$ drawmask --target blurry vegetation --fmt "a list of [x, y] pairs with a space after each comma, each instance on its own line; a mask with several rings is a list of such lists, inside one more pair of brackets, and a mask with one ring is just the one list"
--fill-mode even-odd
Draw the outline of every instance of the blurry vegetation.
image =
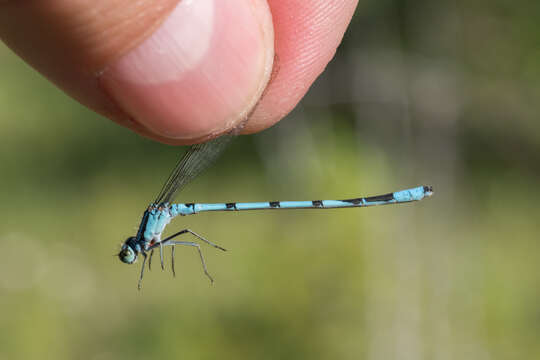
[[231, 250], [223, 254], [204, 247], [209, 269], [217, 281], [210, 287], [191, 248], [177, 251], [177, 279], [156, 269], [147, 274], [141, 294], [135, 288], [140, 265], [125, 266], [112, 256], [126, 237], [134, 233], [142, 211], [152, 199], [180, 154], [180, 149], [151, 142], [95, 115], [61, 93], [4, 47], [0, 48], [0, 171], [2, 178], [0, 289], [0, 359], [116, 359], [181, 358], [192, 359], [241, 358], [262, 359], [531, 359], [540, 357], [539, 181], [540, 175], [540, 24], [538, 17], [540, 3], [495, 1], [363, 1], [336, 57], [302, 103], [283, 123], [259, 135], [239, 138], [216, 166], [187, 188], [179, 200], [207, 202], [341, 198], [381, 193], [426, 183], [434, 185], [436, 195], [426, 202], [403, 206], [348, 210], [204, 214], [174, 220], [168, 231], [189, 227]]

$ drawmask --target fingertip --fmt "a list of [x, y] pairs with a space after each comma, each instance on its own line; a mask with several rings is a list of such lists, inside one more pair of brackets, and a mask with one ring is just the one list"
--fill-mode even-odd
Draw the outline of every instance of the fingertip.
[[195, 142], [206, 137], [221, 133], [232, 128], [245, 119], [259, 99], [270, 76], [273, 58], [273, 30], [270, 11], [265, 1], [254, 2], [245, 0], [225, 1], [205, 0], [189, 1], [185, 0], [180, 2], [158, 29], [138, 46], [106, 68], [99, 78], [100, 84], [117, 105], [140, 126], [136, 131], [165, 142]]
[[268, 0], [272, 12], [275, 31], [275, 58], [273, 74], [263, 95], [250, 117], [243, 131], [245, 133], [254, 133], [270, 127], [288, 114], [298, 103], [334, 56], [357, 5], [357, 0], [314, 0], [310, 1], [296, 0], [287, 1], [273, 0]]

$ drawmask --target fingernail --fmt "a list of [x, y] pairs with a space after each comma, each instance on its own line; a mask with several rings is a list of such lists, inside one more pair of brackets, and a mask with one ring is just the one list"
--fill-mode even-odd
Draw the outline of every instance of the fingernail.
[[245, 118], [260, 96], [270, 74], [273, 55], [273, 34], [268, 32], [271, 22], [264, 13], [254, 7], [254, 2], [243, 0], [181, 0], [169, 16], [154, 33], [137, 47], [119, 59], [102, 73], [100, 80], [104, 89], [126, 113], [155, 134], [173, 139], [193, 139], [227, 130]]

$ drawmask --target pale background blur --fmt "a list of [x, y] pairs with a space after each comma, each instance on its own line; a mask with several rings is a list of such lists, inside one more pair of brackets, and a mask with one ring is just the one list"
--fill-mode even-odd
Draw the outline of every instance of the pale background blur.
[[185, 190], [178, 200], [205, 202], [332, 199], [378, 194], [424, 184], [434, 185], [434, 198], [408, 205], [348, 210], [223, 213], [213, 213], [174, 219], [167, 232], [189, 227], [230, 250], [227, 254], [203, 247], [215, 285], [210, 287], [194, 250], [177, 248], [177, 279], [156, 269], [146, 275], [142, 293], [135, 289], [140, 265], [126, 266], [113, 257], [126, 237], [134, 234], [144, 208], [154, 198], [182, 150], [146, 140], [94, 114], [60, 92], [5, 48], [0, 46], [0, 247], [0, 359], [263, 359], [531, 359], [540, 357], [540, 188], [540, 3], [521, 1], [362, 1], [334, 61], [294, 112], [280, 124], [260, 134], [237, 139], [217, 165]]

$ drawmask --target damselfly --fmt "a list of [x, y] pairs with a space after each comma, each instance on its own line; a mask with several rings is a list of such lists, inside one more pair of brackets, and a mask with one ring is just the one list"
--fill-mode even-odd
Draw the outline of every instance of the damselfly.
[[202, 252], [198, 243], [191, 241], [177, 241], [178, 236], [190, 233], [195, 238], [217, 249], [226, 250], [189, 229], [182, 230], [162, 240], [161, 236], [166, 226], [174, 217], [195, 214], [207, 211], [226, 211], [298, 209], [318, 209], [363, 207], [379, 205], [395, 204], [421, 200], [432, 195], [432, 186], [421, 186], [401, 191], [381, 195], [341, 200], [285, 201], [253, 202], [243, 203], [236, 202], [207, 204], [203, 203], [186, 203], [172, 204], [171, 202], [184, 186], [193, 180], [205, 169], [214, 162], [234, 136], [226, 135], [208, 142], [191, 146], [177, 164], [155, 200], [145, 210], [136, 235], [128, 238], [124, 243], [118, 256], [123, 263], [132, 264], [137, 260], [139, 253], [144, 257], [137, 287], [141, 288], [146, 263], [148, 258], [150, 269], [153, 250], [159, 249], [162, 270], [164, 268], [163, 253], [163, 247], [171, 245], [171, 264], [173, 275], [175, 275], [174, 262], [174, 251], [176, 245], [193, 246], [199, 254], [204, 273], [213, 282], [212, 278], [208, 272]]

